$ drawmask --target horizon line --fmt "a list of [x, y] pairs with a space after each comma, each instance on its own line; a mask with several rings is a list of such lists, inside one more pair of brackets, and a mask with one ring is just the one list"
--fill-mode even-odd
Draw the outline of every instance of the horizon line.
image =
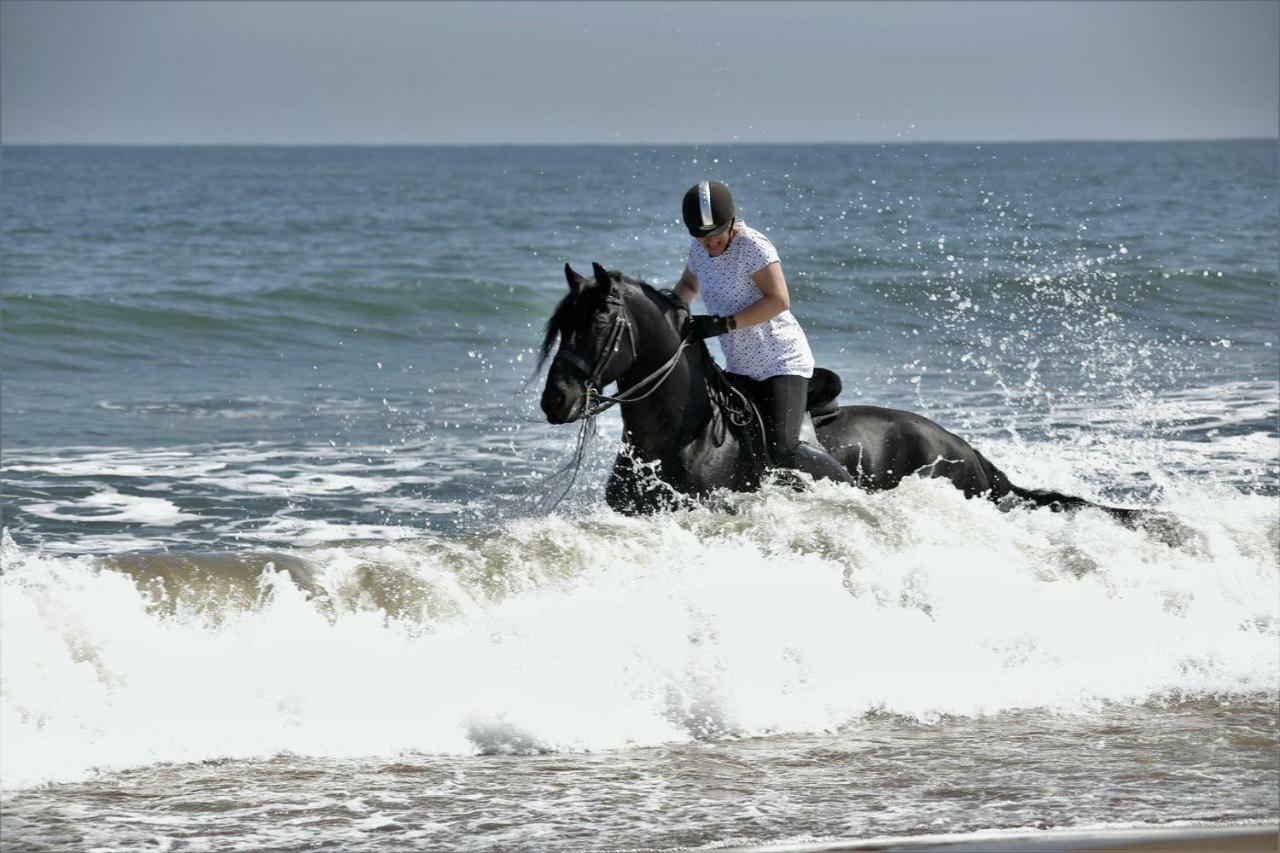
[[31, 141], [11, 142], [0, 139], [0, 147], [91, 147], [142, 148], [179, 147], [202, 148], [226, 147], [331, 148], [377, 148], [600, 147], [660, 148], [729, 146], [750, 147], [785, 146], [793, 147], [846, 146], [935, 145], [975, 146], [990, 145], [1106, 144], [1146, 144], [1236, 142], [1280, 142], [1280, 134], [1273, 136], [1178, 137], [1146, 138], [1053, 138], [1010, 140], [977, 139], [967, 140], [863, 140], [791, 141], [647, 142], [547, 142], [543, 141], [517, 142], [272, 142], [239, 141], [211, 142], [172, 141], [152, 142], [69, 142]]

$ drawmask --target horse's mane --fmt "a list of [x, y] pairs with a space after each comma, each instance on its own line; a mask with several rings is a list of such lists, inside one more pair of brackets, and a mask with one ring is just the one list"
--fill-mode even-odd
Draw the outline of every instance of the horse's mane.
[[[580, 287], [567, 293], [557, 305], [545, 326], [536, 371], [541, 369], [556, 343], [561, 329], [579, 312], [582, 297], [601, 286], [593, 279], [587, 281]], [[657, 288], [644, 281], [633, 279], [617, 271], [609, 271], [613, 284], [633, 285], [638, 287], [647, 295], [664, 301], [674, 309], [688, 311], [689, 306], [669, 288]]]

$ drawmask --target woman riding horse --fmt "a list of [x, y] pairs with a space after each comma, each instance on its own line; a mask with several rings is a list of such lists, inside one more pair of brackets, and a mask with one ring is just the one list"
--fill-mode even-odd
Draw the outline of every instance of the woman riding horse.
[[[691, 333], [695, 324], [682, 301], [596, 263], [590, 280], [564, 266], [569, 290], [548, 321], [541, 346], [540, 367], [559, 341], [540, 403], [549, 423], [590, 422], [609, 405], [621, 404], [624, 447], [616, 459], [606, 489], [606, 502], [619, 512], [638, 513], [682, 506], [722, 489], [742, 491], [758, 488], [765, 468], [754, 412], [741, 405], [704, 345]], [[947, 479], [968, 497], [1070, 510], [1094, 507], [1130, 525], [1159, 518], [1148, 510], [1109, 507], [1055, 491], [1019, 487], [966, 441], [921, 415], [874, 406], [833, 406], [815, 425], [816, 437], [857, 486], [870, 490], [892, 489], [912, 474]], [[604, 390], [616, 382], [618, 390], [611, 396]]]
[[692, 317], [691, 334], [700, 340], [718, 335], [730, 380], [753, 399], [764, 422], [768, 455], [774, 466], [799, 469], [818, 479], [830, 479], [855, 484], [847, 469], [826, 452], [799, 441], [814, 361], [806, 336], [791, 311], [788, 289], [775, 246], [762, 234], [735, 217], [735, 203], [726, 185], [715, 181], [702, 181], [687, 190], [681, 206], [684, 222], [693, 239], [682, 275], [673, 292], [689, 305], [700, 292], [711, 314]]

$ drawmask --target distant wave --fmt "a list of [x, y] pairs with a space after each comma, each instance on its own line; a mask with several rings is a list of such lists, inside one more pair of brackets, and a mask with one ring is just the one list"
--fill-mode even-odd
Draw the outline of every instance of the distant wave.
[[[301, 347], [325, 350], [353, 331], [371, 339], [409, 346], [427, 336], [440, 334], [444, 316], [471, 329], [478, 323], [488, 323], [505, 330], [515, 329], [521, 316], [533, 315], [535, 299], [526, 293], [461, 277], [449, 288], [425, 287], [412, 283], [367, 286], [348, 282], [274, 288], [254, 293], [211, 293], [171, 290], [119, 298], [62, 295], [6, 296], [3, 300], [6, 362], [11, 369], [81, 369], [137, 359], [161, 359], [174, 349], [187, 350], [198, 343], [220, 358], [248, 358], [251, 353]], [[502, 304], [504, 314], [495, 314], [496, 304]], [[528, 346], [533, 346], [534, 334], [528, 334]]]

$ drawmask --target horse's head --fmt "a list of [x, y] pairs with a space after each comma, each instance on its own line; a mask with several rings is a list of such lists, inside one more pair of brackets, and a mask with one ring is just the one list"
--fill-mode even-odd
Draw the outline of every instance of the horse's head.
[[542, 359], [546, 359], [558, 338], [559, 347], [550, 367], [540, 405], [550, 423], [574, 422], [585, 413], [591, 393], [599, 391], [624, 374], [637, 359], [636, 331], [625, 301], [627, 285], [616, 272], [612, 274], [597, 263], [593, 263], [594, 280], [579, 275], [566, 263], [565, 272], [570, 292], [561, 302], [547, 324], [541, 351]]

